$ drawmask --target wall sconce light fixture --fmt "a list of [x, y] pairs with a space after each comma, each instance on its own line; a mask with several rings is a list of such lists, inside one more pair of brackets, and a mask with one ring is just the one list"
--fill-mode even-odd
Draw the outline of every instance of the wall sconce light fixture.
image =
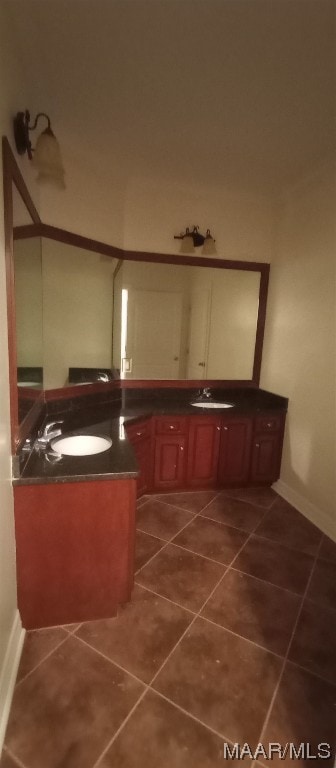
[[[50, 118], [44, 113], [38, 113], [33, 124], [30, 126], [30, 114], [28, 110], [24, 112], [18, 112], [14, 119], [14, 134], [16, 147], [19, 154], [23, 155], [26, 151], [28, 156], [38, 171], [37, 181], [41, 183], [50, 183], [62, 189], [65, 189], [64, 172], [59, 144], [51, 128]], [[42, 117], [47, 120], [47, 127], [40, 135], [37, 140], [35, 148], [33, 148], [28, 134], [36, 129], [38, 121]]]
[[195, 248], [202, 246], [202, 255], [212, 255], [216, 254], [216, 250], [215, 241], [210, 232], [210, 228], [206, 230], [206, 234], [202, 235], [199, 231], [199, 226], [194, 225], [191, 231], [187, 226], [185, 232], [173, 238], [181, 240], [180, 253], [190, 254], [195, 252]]

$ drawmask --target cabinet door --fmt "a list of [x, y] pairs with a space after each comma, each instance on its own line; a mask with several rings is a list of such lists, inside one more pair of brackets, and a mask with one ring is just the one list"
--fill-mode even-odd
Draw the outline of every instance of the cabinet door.
[[126, 426], [126, 432], [129, 440], [132, 446], [139, 465], [140, 474], [137, 480], [137, 495], [138, 497], [151, 490], [152, 482], [152, 440], [151, 419], [137, 422]]
[[257, 435], [253, 439], [251, 472], [251, 481], [257, 483], [265, 483], [269, 484], [278, 479], [280, 466], [280, 437], [278, 433]]
[[252, 420], [247, 417], [239, 419], [222, 419], [218, 477], [219, 483], [224, 484], [245, 484], [249, 478], [249, 473], [252, 435]]
[[190, 421], [188, 450], [187, 484], [196, 487], [198, 486], [203, 487], [216, 485], [217, 476], [221, 423], [220, 418], [203, 416], [199, 418], [191, 416]]
[[166, 489], [182, 487], [185, 481], [185, 457], [186, 437], [178, 435], [161, 435], [156, 437], [155, 444], [154, 473], [154, 485], [155, 489]]
[[144, 439], [133, 444], [134, 451], [139, 465], [140, 475], [137, 481], [137, 495], [138, 497], [150, 491], [152, 484], [152, 467], [151, 444], [150, 439]]

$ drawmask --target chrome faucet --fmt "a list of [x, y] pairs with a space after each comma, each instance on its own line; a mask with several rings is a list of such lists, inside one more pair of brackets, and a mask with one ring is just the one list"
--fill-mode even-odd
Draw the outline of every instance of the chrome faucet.
[[105, 372], [103, 372], [99, 371], [98, 374], [97, 381], [108, 383], [110, 379], [109, 378], [108, 374]]
[[200, 393], [200, 396], [207, 399], [211, 398], [211, 392], [209, 387], [205, 387]]
[[40, 430], [38, 434], [37, 444], [40, 446], [46, 446], [50, 440], [62, 434], [61, 428], [54, 428], [58, 425], [64, 424], [62, 419], [57, 421], [51, 422], [46, 424], [43, 430]]

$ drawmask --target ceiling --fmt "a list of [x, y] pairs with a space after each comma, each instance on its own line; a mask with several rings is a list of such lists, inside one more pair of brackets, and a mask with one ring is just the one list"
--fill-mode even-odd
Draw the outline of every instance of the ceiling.
[[95, 157], [101, 172], [107, 174], [117, 167], [119, 174], [150, 172], [193, 182], [250, 186], [269, 194], [292, 182], [317, 164], [335, 155], [335, 3], [331, 0], [4, 0], [23, 68], [34, 86], [34, 108], [49, 112], [58, 139], [77, 154]]

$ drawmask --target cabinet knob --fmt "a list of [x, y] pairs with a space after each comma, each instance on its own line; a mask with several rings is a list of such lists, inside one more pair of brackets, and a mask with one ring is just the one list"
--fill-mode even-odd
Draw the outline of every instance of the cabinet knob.
[[184, 449], [184, 447], [182, 446], [180, 446], [180, 450], [183, 451]]
[[[221, 427], [219, 426], [217, 426], [217, 430], [220, 431]], [[226, 427], [226, 429], [227, 429], [227, 428]]]
[[224, 430], [227, 431], [228, 431], [228, 427], [226, 426], [224, 426]]
[[205, 367], [205, 362], [200, 362], [197, 364], [201, 367]]
[[268, 422], [267, 425], [267, 427], [271, 428], [272, 426], [272, 422]]
[[258, 444], [257, 442], [255, 445], [256, 448], [259, 448], [260, 446], [259, 442]]
[[172, 430], [176, 429], [175, 428], [175, 426], [173, 425], [169, 425], [169, 429]]
[[136, 436], [142, 436], [142, 432], [140, 431], [139, 430], [136, 434], [138, 435]]

